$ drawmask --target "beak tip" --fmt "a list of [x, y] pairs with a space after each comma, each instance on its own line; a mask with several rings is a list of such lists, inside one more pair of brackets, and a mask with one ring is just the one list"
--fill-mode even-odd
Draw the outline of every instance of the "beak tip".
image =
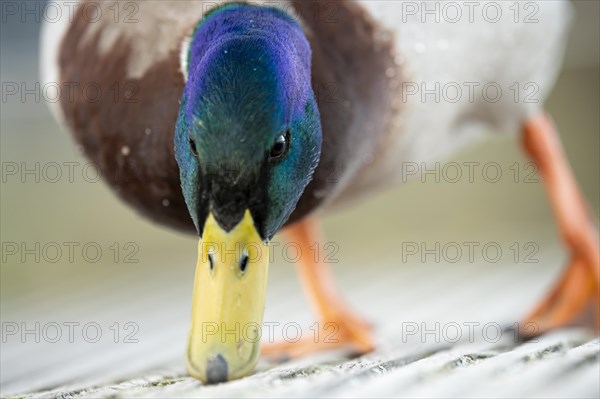
[[214, 357], [208, 360], [206, 370], [206, 375], [207, 383], [211, 384], [215, 384], [225, 382], [228, 380], [228, 365], [226, 361], [220, 353]]

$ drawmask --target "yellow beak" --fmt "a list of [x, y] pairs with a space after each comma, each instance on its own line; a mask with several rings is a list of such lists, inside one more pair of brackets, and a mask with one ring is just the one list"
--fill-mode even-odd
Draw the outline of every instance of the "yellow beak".
[[208, 383], [217, 383], [242, 377], [252, 373], [258, 360], [266, 293], [269, 261], [269, 245], [263, 242], [256, 230], [251, 214], [247, 209], [241, 223], [229, 232], [224, 231], [218, 224], [211, 213], [206, 220], [202, 238], [199, 243], [198, 255], [193, 294], [192, 317], [186, 357], [188, 371], [194, 377]]

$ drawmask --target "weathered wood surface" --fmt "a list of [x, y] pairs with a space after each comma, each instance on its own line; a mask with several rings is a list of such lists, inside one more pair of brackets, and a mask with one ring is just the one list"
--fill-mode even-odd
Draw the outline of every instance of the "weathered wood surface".
[[26, 395], [27, 398], [61, 397], [70, 398], [143, 397], [378, 397], [588, 397], [598, 397], [599, 373], [599, 339], [590, 340], [582, 331], [571, 330], [550, 334], [537, 341], [515, 346], [512, 342], [503, 341], [496, 344], [482, 344], [458, 345], [452, 348], [411, 353], [378, 353], [352, 360], [332, 359], [328, 361], [304, 361], [263, 370], [243, 380], [214, 386], [206, 386], [187, 376], [180, 370], [157, 370], [127, 380], [99, 386], [67, 385], [53, 390]]
[[[387, 278], [369, 279], [370, 269], [334, 267], [341, 287], [352, 304], [373, 323], [379, 345], [376, 352], [352, 360], [341, 352], [324, 354], [281, 364], [261, 362], [255, 374], [242, 380], [214, 386], [205, 386], [186, 375], [183, 365], [183, 351], [189, 318], [189, 281], [182, 277], [190, 272], [153, 270], [153, 279], [135, 284], [135, 270], [124, 269], [118, 279], [73, 292], [68, 292], [69, 283], [26, 295], [9, 309], [28, 309], [25, 315], [12, 310], [3, 319], [40, 321], [92, 320], [100, 324], [106, 336], [97, 343], [76, 342], [3, 344], [2, 395], [32, 398], [54, 397], [77, 398], [118, 397], [490, 397], [598, 397], [600, 393], [600, 342], [591, 332], [581, 329], [566, 329], [543, 336], [535, 342], [519, 343], [510, 332], [496, 338], [496, 326], [509, 326], [529, 309], [553, 282], [564, 261], [560, 250], [548, 250], [539, 255], [541, 262], [533, 264], [499, 264], [464, 263], [451, 265], [408, 263], [399, 267], [395, 261], [380, 261], [376, 272]], [[285, 323], [294, 320], [307, 332], [312, 319], [290, 267], [273, 268], [265, 320]], [[133, 321], [139, 326], [138, 343], [115, 343], [108, 327], [115, 321]], [[455, 334], [443, 329], [451, 323], [460, 325], [460, 342], [454, 342]], [[407, 334], [407, 324], [420, 328], [417, 334]], [[479, 323], [470, 334], [467, 327], [469, 322]]]

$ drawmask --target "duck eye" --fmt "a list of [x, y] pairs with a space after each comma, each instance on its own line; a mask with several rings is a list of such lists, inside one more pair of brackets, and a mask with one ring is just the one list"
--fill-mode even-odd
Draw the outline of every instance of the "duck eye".
[[275, 141], [274, 145], [271, 149], [269, 156], [271, 160], [278, 160], [282, 158], [287, 152], [289, 148], [290, 135], [289, 130], [284, 133], [280, 134]]
[[189, 143], [190, 149], [194, 156], [198, 156], [196, 145], [195, 141], [190, 137], [189, 139]]

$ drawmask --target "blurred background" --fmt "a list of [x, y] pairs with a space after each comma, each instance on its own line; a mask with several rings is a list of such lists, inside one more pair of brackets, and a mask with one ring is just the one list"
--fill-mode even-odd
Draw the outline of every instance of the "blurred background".
[[[1, 222], [2, 264], [0, 270], [0, 304], [2, 327], [1, 373], [2, 395], [45, 388], [79, 379], [105, 380], [164, 367], [183, 370], [183, 354], [188, 327], [197, 238], [183, 235], [152, 224], [119, 201], [87, 165], [68, 134], [53, 120], [43, 99], [30, 95], [23, 101], [17, 96], [5, 98], [6, 81], [33, 87], [39, 81], [38, 60], [39, 24], [32, 18], [2, 18], [0, 63], [3, 94], [0, 119], [2, 176], [1, 191]], [[333, 268], [345, 297], [373, 322], [382, 345], [401, 345], [393, 340], [399, 331], [389, 324], [390, 318], [417, 322], [433, 320], [514, 322], [523, 316], [553, 282], [566, 260], [541, 183], [526, 182], [526, 160], [517, 135], [491, 139], [452, 158], [456, 162], [499, 163], [504, 176], [494, 184], [476, 176], [474, 183], [465, 179], [455, 182], [416, 179], [348, 209], [323, 217], [326, 240], [335, 244]], [[564, 67], [546, 106], [558, 125], [566, 152], [582, 190], [596, 216], [600, 210], [600, 106], [599, 1], [575, 1], [576, 19], [571, 33]], [[265, 321], [293, 321], [308, 327], [313, 318], [294, 275], [294, 266], [280, 251], [274, 254]], [[477, 250], [473, 261], [463, 258], [455, 263], [448, 257], [421, 259], [420, 255], [402, 256], [402, 242], [435, 247], [436, 243], [497, 243], [504, 252], [499, 262], [490, 262]], [[511, 166], [517, 163], [521, 176], [515, 183]], [[526, 262], [526, 255], [533, 252], [537, 263]], [[517, 257], [511, 247], [515, 242], [520, 249]]]

